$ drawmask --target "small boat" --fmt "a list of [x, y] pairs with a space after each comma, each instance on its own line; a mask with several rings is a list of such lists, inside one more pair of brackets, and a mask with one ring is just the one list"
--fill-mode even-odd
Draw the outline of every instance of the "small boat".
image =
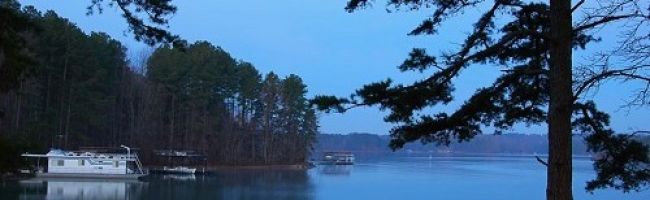
[[183, 166], [169, 167], [165, 166], [164, 168], [163, 166], [163, 172], [171, 174], [193, 174], [196, 172], [196, 168], [191, 168]]
[[328, 165], [353, 165], [355, 160], [354, 154], [350, 152], [325, 152], [321, 164]]
[[[66, 151], [58, 149], [52, 149], [46, 154], [34, 154], [26, 153], [22, 154], [23, 157], [36, 158], [38, 164], [35, 171], [35, 176], [39, 178], [75, 178], [106, 179], [137, 179], [143, 176], [147, 175], [142, 169], [142, 165], [138, 158], [137, 154], [130, 152], [130, 148], [122, 145], [121, 147], [127, 149], [127, 154], [115, 153], [103, 153], [75, 151]], [[40, 165], [39, 158], [47, 158], [47, 169], [43, 169]]]
[[167, 150], [157, 150], [153, 152], [157, 155], [167, 160], [167, 164], [162, 169], [158, 169], [157, 172], [165, 174], [194, 174], [197, 172], [197, 168], [190, 166], [195, 166], [199, 162], [205, 162], [207, 166], [207, 160], [205, 156], [201, 154], [199, 154], [192, 150], [176, 150], [171, 149]]

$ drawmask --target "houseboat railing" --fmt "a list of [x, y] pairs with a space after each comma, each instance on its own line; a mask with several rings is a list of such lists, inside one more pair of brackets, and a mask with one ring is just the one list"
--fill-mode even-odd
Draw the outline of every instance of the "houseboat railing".
[[139, 159], [137, 155], [137, 152], [135, 155], [135, 162], [137, 166], [140, 173], [140, 174], [144, 174], [143, 167], [143, 166]]

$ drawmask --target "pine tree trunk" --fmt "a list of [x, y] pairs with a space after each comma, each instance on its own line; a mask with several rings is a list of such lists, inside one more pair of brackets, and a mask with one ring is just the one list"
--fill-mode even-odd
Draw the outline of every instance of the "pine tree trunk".
[[[70, 87], [67, 80], [68, 62], [68, 58], [67, 51], [68, 53], [68, 48], [66, 48], [66, 53], [63, 55], [65, 56], [64, 61], [63, 78], [61, 82], [62, 86], [61, 87], [61, 95], [59, 101], [59, 130], [57, 134], [57, 137], [62, 137], [62, 134], [64, 134], [64, 104], [66, 97], [70, 95], [70, 92], [66, 93], [67, 89]], [[58, 147], [61, 148], [61, 146]]]
[[547, 172], [547, 200], [572, 200], [572, 167], [571, 120], [573, 96], [572, 91], [572, 51], [571, 47], [572, 31], [571, 0], [550, 0], [550, 56], [551, 60], [550, 71], [550, 97], [548, 121], [549, 157]]
[[[64, 128], [64, 148], [69, 148], [68, 145], [69, 131], [70, 131], [69, 127], [70, 125], [71, 107], [71, 101], [72, 101], [71, 97], [69, 97], [67, 108], [66, 120]], [[71, 96], [72, 92], [70, 90], [69, 94], [71, 94], [68, 96]]]
[[174, 128], [175, 116], [175, 94], [172, 94], [171, 101], [171, 109], [169, 119], [170, 119], [169, 126], [169, 145], [168, 147], [170, 150], [174, 148], [174, 136], [175, 130], [174, 132], [175, 126]]
[[[69, 104], [70, 99], [69, 97], [71, 94], [69, 88], [73, 86], [68, 82], [67, 78], [70, 47], [70, 38], [67, 32], [68, 28], [66, 27], [65, 31], [66, 47], [65, 45], [64, 62], [63, 64], [64, 66], [62, 83], [61, 92], [63, 94], [60, 98], [59, 117], [59, 132], [57, 137], [61, 137], [64, 133], [64, 143], [67, 144], [67, 133], [65, 132], [64, 121], [64, 100], [66, 96]], [[62, 144], [58, 144], [60, 149]], [[67, 94], [66, 92], [67, 89]]]
[[17, 97], [16, 103], [16, 107], [15, 128], [17, 131], [20, 127], [20, 123], [22, 103], [23, 83], [21, 80], [18, 85], [18, 89], [16, 93], [16, 99]]

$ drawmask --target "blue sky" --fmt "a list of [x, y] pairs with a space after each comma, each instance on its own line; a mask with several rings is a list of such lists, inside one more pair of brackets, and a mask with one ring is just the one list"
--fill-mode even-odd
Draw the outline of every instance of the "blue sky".
[[[405, 34], [427, 17], [427, 11], [386, 13], [381, 0], [373, 8], [350, 13], [343, 11], [347, 0], [284, 0], [270, 1], [240, 0], [234, 1], [212, 0], [194, 0], [190, 1], [174, 1], [179, 11], [171, 18], [169, 30], [189, 41], [206, 40], [229, 51], [233, 57], [251, 62], [263, 73], [273, 71], [283, 76], [294, 74], [301, 76], [308, 86], [310, 96], [321, 94], [347, 96], [364, 84], [389, 78], [405, 83], [424, 78], [428, 74], [400, 73], [396, 68], [406, 57], [412, 47], [424, 48], [433, 53], [449, 50], [454, 50], [471, 29], [471, 24], [482, 7], [469, 9], [464, 16], [456, 17], [444, 23], [439, 35], [411, 37]], [[67, 4], [62, 1], [48, 0], [21, 0], [22, 5], [33, 5], [40, 10], [54, 10], [61, 16], [70, 19], [85, 31], [99, 31], [108, 33], [129, 48], [129, 55], [135, 55], [149, 47], [132, 39], [125, 22], [114, 8], [106, 8], [102, 15], [86, 16], [86, 8], [91, 1], [75, 1]], [[622, 85], [614, 82], [601, 88], [592, 98], [597, 102], [598, 106], [612, 115], [612, 125], [617, 131], [640, 130], [650, 130], [650, 108], [620, 109], [636, 85]], [[343, 114], [320, 114], [321, 132], [330, 133], [367, 132], [386, 135], [392, 126], [382, 121], [386, 113], [376, 108], [359, 108]], [[473, 66], [456, 80], [456, 100], [449, 105], [428, 109], [426, 113], [453, 110], [479, 87], [488, 85], [499, 73], [498, 68], [491, 66]], [[527, 127], [523, 125], [515, 127], [513, 131], [529, 133], [546, 133], [544, 126]], [[593, 45], [594, 49], [613, 48], [613, 41]], [[585, 57], [593, 52], [577, 52], [575, 57]], [[600, 34], [610, 35], [607, 29]]]

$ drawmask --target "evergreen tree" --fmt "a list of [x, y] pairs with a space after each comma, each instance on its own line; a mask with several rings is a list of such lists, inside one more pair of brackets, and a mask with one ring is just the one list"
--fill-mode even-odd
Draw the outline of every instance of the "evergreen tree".
[[256, 109], [259, 105], [258, 97], [260, 96], [261, 76], [257, 70], [252, 64], [245, 62], [240, 62], [237, 67], [237, 73], [239, 89], [238, 97], [237, 101], [238, 101], [241, 112], [239, 115], [240, 117], [240, 123], [245, 124], [251, 123], [251, 120], [255, 117], [256, 113]]
[[[4, 92], [17, 87], [19, 80], [24, 77], [24, 72], [34, 63], [28, 54], [29, 50], [27, 47], [27, 39], [23, 36], [28, 32], [32, 32], [38, 30], [32, 17], [28, 13], [20, 11], [20, 4], [13, 0], [0, 0], [0, 92]], [[0, 118], [3, 116], [2, 112], [0, 109]]]
[[281, 109], [279, 118], [281, 119], [282, 125], [283, 133], [288, 134], [299, 134], [300, 122], [299, 120], [303, 118], [306, 110], [306, 101], [305, 97], [306, 93], [306, 86], [302, 82], [302, 81], [297, 75], [291, 74], [282, 81], [281, 91], [282, 95], [281, 105], [282, 109]]
[[[292, 75], [284, 81], [274, 74], [269, 74], [263, 84], [259, 73], [252, 64], [232, 58], [227, 51], [204, 41], [198, 41], [182, 48], [171, 45], [163, 45], [155, 50], [148, 58], [142, 57], [143, 63], [139, 70], [130, 67], [125, 54], [127, 48], [104, 33], [85, 33], [73, 23], [50, 10], [42, 14], [30, 6], [21, 10], [18, 4], [6, 4], [4, 0], [1, 9], [10, 9], [16, 15], [30, 21], [36, 29], [17, 29], [15, 37], [22, 38], [20, 52], [29, 57], [29, 61], [15, 66], [21, 78], [8, 81], [5, 90], [0, 90], [0, 130], [0, 163], [15, 163], [11, 165], [0, 165], [0, 172], [15, 170], [24, 163], [17, 152], [43, 152], [49, 147], [71, 149], [87, 146], [101, 146], [114, 147], [120, 144], [139, 147], [143, 162], [150, 164], [164, 164], [155, 159], [152, 151], [163, 149], [188, 149], [206, 154], [210, 164], [221, 165], [302, 164], [309, 155], [309, 151], [300, 151], [311, 145], [311, 140], [302, 140], [303, 131], [301, 127], [303, 123], [316, 124], [316, 116], [308, 117], [304, 115], [306, 107], [306, 87], [298, 76]], [[0, 25], [12, 24], [1, 20]]]
[[[16, 88], [20, 79], [25, 78], [28, 67], [35, 62], [29, 55], [29, 45], [26, 44], [26, 32], [39, 30], [39, 26], [31, 18], [28, 12], [21, 12], [19, 3], [15, 0], [0, 0], [0, 73], [0, 91], [4, 91]], [[113, 0], [92, 0], [87, 8], [88, 14], [102, 13], [105, 6], [116, 7], [121, 12], [136, 40], [141, 41], [152, 46], [160, 43], [173, 45], [174, 47], [183, 48], [187, 45], [177, 36], [166, 30], [168, 22], [167, 18], [176, 12], [176, 7], [171, 4], [171, 0], [153, 1]]]
[[[433, 8], [433, 14], [411, 31], [410, 35], [434, 35], [443, 21], [453, 16], [462, 14], [476, 6], [488, 6], [473, 25], [472, 31], [457, 50], [437, 56], [429, 55], [425, 49], [414, 49], [399, 68], [402, 71], [434, 72], [426, 78], [407, 85], [393, 84], [390, 79], [366, 85], [349, 98], [339, 98], [331, 96], [318, 96], [313, 100], [321, 110], [334, 110], [343, 112], [351, 107], [376, 105], [391, 111], [385, 121], [398, 124], [391, 131], [391, 148], [399, 149], [406, 143], [419, 140], [425, 143], [445, 144], [468, 141], [481, 132], [481, 126], [492, 126], [499, 130], [507, 129], [519, 122], [531, 124], [548, 123], [549, 161], [539, 160], [547, 166], [547, 199], [572, 199], [572, 179], [571, 136], [574, 130], [584, 133], [590, 151], [604, 155], [594, 163], [598, 177], [587, 185], [587, 190], [605, 187], [621, 188], [625, 191], [638, 189], [650, 183], [648, 147], [624, 135], [616, 134], [608, 127], [608, 115], [596, 110], [595, 104], [574, 90], [572, 59], [573, 49], [584, 49], [589, 42], [599, 41], [589, 30], [619, 21], [647, 20], [649, 16], [645, 6], [639, 6], [640, 1], [609, 1], [594, 9], [585, 9], [588, 14], [574, 26], [572, 21], [575, 11], [580, 9], [585, 1], [580, 1], [574, 6], [567, 0], [535, 1], [505, 0], [483, 1], [451, 0], [390, 0], [387, 5], [413, 10]], [[447, 104], [453, 100], [453, 80], [467, 68], [487, 63], [506, 69], [490, 86], [479, 89], [457, 110], [449, 113], [428, 114], [419, 112], [426, 108]], [[370, 5], [372, 1], [362, 0], [350, 0], [345, 10], [351, 12]], [[601, 80], [608, 78], [597, 75], [590, 78]]]

